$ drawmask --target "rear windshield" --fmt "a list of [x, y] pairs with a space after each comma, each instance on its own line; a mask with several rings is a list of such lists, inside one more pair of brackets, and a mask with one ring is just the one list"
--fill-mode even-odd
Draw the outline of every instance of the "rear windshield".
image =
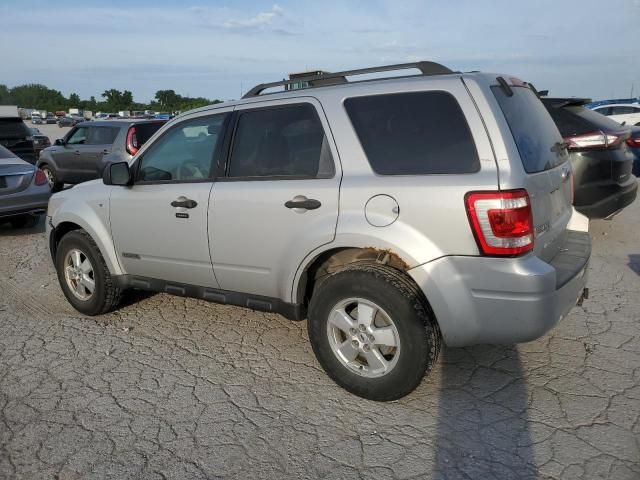
[[345, 107], [370, 164], [376, 174], [385, 175], [463, 174], [477, 172], [480, 168], [477, 151], [470, 130], [460, 106], [451, 94], [441, 91], [430, 91], [355, 97], [344, 100]]
[[553, 120], [540, 100], [531, 89], [524, 87], [512, 86], [513, 95], [509, 97], [500, 86], [492, 86], [491, 88], [502, 110], [510, 129], [519, 152], [525, 171], [529, 173], [534, 173], [551, 169], [567, 161], [566, 150], [558, 147], [563, 140]]
[[20, 118], [0, 118], [0, 138], [22, 138], [26, 137], [30, 135], [29, 129]]
[[153, 134], [163, 126], [165, 122], [153, 122], [151, 123], [143, 123], [135, 124], [137, 141], [139, 146], [143, 145]]
[[606, 132], [619, 131], [622, 127], [618, 123], [595, 111], [591, 110], [579, 105], [559, 106], [554, 106], [550, 104], [545, 104], [549, 112], [563, 137], [567, 137], [586, 134], [598, 130], [602, 130]]

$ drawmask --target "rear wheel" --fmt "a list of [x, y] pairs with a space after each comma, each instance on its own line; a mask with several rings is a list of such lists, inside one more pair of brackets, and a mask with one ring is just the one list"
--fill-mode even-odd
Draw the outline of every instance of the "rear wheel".
[[63, 187], [63, 183], [58, 181], [56, 173], [54, 169], [48, 165], [45, 164], [40, 167], [47, 179], [50, 188], [53, 193], [60, 191]]
[[348, 391], [365, 398], [380, 401], [394, 400], [405, 396], [417, 387], [427, 371], [431, 369], [438, 357], [440, 346], [440, 333], [425, 298], [415, 284], [403, 273], [385, 265], [353, 264], [331, 275], [316, 287], [310, 303], [308, 327], [311, 343], [318, 360], [333, 380]]
[[76, 310], [87, 315], [96, 315], [108, 312], [118, 305], [122, 291], [115, 285], [101, 253], [92, 238], [83, 230], [75, 230], [63, 236], [57, 248], [55, 264], [60, 285], [67, 299]]

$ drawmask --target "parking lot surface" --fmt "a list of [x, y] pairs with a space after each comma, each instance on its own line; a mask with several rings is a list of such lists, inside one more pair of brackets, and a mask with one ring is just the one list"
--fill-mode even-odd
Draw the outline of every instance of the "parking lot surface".
[[86, 318], [74, 311], [62, 296], [47, 250], [43, 222], [26, 232], [0, 226], [0, 479], [203, 479], [207, 478], [454, 479], [548, 478], [553, 479], [639, 479], [640, 471], [640, 202], [635, 203], [612, 221], [592, 221], [593, 255], [589, 271], [591, 296], [543, 339], [518, 346], [482, 346], [460, 349], [444, 349], [436, 368], [415, 392], [400, 401], [383, 404], [360, 399], [335, 386], [318, 366], [308, 342], [305, 322], [295, 323], [275, 315], [165, 295], [129, 294], [122, 309], [102, 317]]

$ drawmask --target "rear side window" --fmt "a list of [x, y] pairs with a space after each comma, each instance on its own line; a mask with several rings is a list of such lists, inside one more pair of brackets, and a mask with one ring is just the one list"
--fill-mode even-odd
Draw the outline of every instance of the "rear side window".
[[163, 126], [165, 122], [152, 122], [148, 123], [135, 123], [136, 133], [136, 137], [138, 146], [142, 146], [153, 134]]
[[87, 140], [87, 144], [94, 145], [111, 145], [115, 139], [118, 133], [119, 129], [118, 127], [91, 127], [89, 130], [89, 135]]
[[30, 136], [30, 132], [28, 128], [20, 118], [0, 118], [0, 138], [22, 138]]
[[520, 155], [525, 171], [529, 173], [534, 173], [551, 169], [565, 162], [567, 158], [566, 149], [556, 147], [564, 142], [557, 128], [546, 108], [532, 90], [527, 87], [511, 86], [512, 95], [508, 96], [500, 86], [492, 86], [491, 88], [501, 108], [510, 129]]
[[410, 175], [474, 173], [480, 169], [478, 154], [470, 130], [460, 106], [451, 94], [441, 91], [430, 91], [355, 97], [344, 100], [345, 107], [373, 171], [380, 175]]
[[229, 177], [268, 177], [325, 178], [334, 176], [334, 164], [323, 128], [314, 107], [310, 103], [244, 111], [240, 113], [234, 138], [229, 170]]

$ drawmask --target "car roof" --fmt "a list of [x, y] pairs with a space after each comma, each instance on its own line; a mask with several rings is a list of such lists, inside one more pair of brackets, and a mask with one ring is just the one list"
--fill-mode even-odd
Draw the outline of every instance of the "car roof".
[[640, 103], [636, 102], [634, 103], [618, 103], [610, 104], [598, 105], [592, 108], [593, 109], [599, 109], [608, 107], [619, 106], [631, 106], [640, 108]]
[[88, 126], [109, 126], [122, 127], [127, 125], [136, 124], [161, 123], [165, 123], [167, 120], [159, 119], [133, 119], [123, 118], [121, 119], [97, 120], [86, 122], [82, 122], [77, 125]]

